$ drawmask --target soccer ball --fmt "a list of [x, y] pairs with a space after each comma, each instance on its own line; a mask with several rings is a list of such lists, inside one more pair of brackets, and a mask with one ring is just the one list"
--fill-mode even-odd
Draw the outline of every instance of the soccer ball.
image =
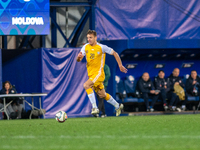
[[60, 111], [56, 113], [55, 118], [58, 122], [62, 123], [66, 121], [64, 120], [67, 120], [67, 115], [64, 111]]

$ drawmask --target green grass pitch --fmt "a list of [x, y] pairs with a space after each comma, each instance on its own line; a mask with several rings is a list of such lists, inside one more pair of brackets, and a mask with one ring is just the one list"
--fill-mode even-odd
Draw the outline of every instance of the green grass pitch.
[[200, 150], [200, 114], [196, 114], [194, 115], [169, 115], [147, 116], [136, 116], [96, 118], [91, 117], [89, 118], [69, 118], [65, 123], [59, 123], [54, 119], [43, 119], [21, 120], [0, 120], [0, 150], [51, 150], [68, 150], [66, 149], [75, 150], [122, 150]]

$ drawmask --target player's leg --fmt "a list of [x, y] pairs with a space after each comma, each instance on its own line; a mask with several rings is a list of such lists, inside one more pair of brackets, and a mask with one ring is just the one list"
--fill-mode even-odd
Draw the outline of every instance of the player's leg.
[[123, 104], [120, 104], [119, 106], [119, 104], [110, 94], [106, 93], [104, 87], [102, 90], [101, 88], [97, 91], [97, 95], [98, 94], [100, 98], [104, 98], [107, 102], [114, 106], [116, 111], [116, 116], [119, 116], [121, 113], [122, 108], [123, 110]]
[[92, 88], [94, 84], [91, 80], [87, 80], [84, 84], [83, 87], [84, 85], [84, 89], [85, 89], [90, 101], [92, 105], [92, 110], [91, 114], [94, 114], [92, 115], [97, 114], [99, 113], [99, 111], [96, 104], [96, 100], [94, 92]]

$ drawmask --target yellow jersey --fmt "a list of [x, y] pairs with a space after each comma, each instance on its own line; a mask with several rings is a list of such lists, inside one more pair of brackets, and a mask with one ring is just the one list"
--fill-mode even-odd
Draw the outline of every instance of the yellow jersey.
[[96, 45], [92, 46], [88, 43], [82, 47], [81, 51], [84, 56], [86, 56], [86, 58], [87, 64], [86, 64], [89, 80], [90, 78], [93, 82], [94, 83], [100, 78], [102, 81], [103, 83], [105, 76], [104, 72], [105, 58], [106, 53], [107, 53], [111, 55], [113, 54], [113, 49], [105, 45], [98, 43]]

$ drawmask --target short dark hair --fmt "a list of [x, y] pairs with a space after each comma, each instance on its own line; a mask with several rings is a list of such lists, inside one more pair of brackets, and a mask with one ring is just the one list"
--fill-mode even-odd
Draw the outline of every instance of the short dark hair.
[[87, 35], [89, 34], [93, 34], [96, 38], [97, 34], [95, 30], [91, 30], [89, 29], [87, 33]]
[[197, 71], [196, 70], [192, 70], [191, 73], [195, 71], [196, 73]]
[[165, 73], [164, 70], [159, 70], [158, 74], [159, 73], [161, 72]]

